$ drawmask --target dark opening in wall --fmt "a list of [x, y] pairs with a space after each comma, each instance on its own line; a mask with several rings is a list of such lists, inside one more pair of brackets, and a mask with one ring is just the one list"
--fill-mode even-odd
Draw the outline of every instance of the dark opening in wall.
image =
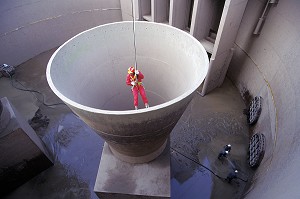
[[217, 0], [216, 2], [215, 0], [213, 7], [214, 11], [214, 15], [212, 15], [211, 30], [215, 32], [216, 34], [218, 31], [218, 30], [221, 19], [224, 7], [225, 1], [226, 0]]
[[167, 15], [166, 19], [167, 17], [167, 23], [169, 23], [170, 19], [169, 20], [170, 14], [170, 0], [167, 0], [167, 10], [166, 11]]
[[192, 16], [194, 4], [194, 0], [190, 0], [189, 3], [189, 11], [188, 20], [188, 24], [187, 29], [190, 30], [191, 26]]
[[152, 17], [154, 16], [151, 16], [151, 0], [144, 0], [140, 1], [140, 7], [141, 11], [140, 12], [143, 20], [148, 21], [152, 21]]

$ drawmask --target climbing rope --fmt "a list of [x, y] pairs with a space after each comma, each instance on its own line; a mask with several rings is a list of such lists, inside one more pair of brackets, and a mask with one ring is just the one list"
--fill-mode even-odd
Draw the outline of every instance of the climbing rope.
[[136, 41], [135, 26], [135, 18], [134, 5], [133, 0], [131, 0], [132, 8], [133, 25], [133, 31], [134, 43], [133, 41], [134, 45], [134, 53], [135, 59], [134, 68], [136, 72], [137, 69], [137, 65], [136, 50]]

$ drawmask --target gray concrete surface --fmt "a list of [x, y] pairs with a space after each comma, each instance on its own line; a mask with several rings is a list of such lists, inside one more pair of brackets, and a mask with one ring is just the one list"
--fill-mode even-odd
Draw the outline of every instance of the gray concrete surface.
[[[4, 78], [0, 78], [1, 89], [0, 90], [0, 98], [5, 97], [7, 97], [10, 102], [16, 107], [16, 109], [22, 113], [21, 115], [26, 119], [24, 120], [30, 120], [34, 116], [36, 111], [38, 110], [38, 106], [36, 104], [37, 100], [32, 93], [25, 93], [22, 91], [15, 89], [11, 90], [11, 87], [12, 89], [12, 82]], [[23, 85], [18, 85], [20, 89], [21, 88], [24, 89]], [[10, 90], [12, 91], [8, 92], [7, 91], [9, 90]], [[14, 85], [16, 84], [14, 81]], [[23, 103], [19, 102], [23, 101]]]
[[191, 100], [193, 95], [204, 79], [208, 70], [208, 56], [202, 45], [190, 35], [174, 27], [162, 24], [146, 22], [136, 22], [136, 45], [138, 69], [142, 71], [145, 77], [143, 83], [146, 89], [148, 99], [151, 108], [134, 110], [133, 99], [130, 87], [126, 83], [127, 69], [135, 63], [132, 28], [132, 22], [119, 22], [99, 26], [79, 34], [62, 45], [53, 55], [49, 61], [47, 68], [47, 80], [53, 92], [67, 104], [70, 108], [102, 137], [110, 146], [113, 152], [118, 158], [131, 163], [141, 163], [153, 160], [163, 150], [162, 146], [173, 128]]
[[95, 184], [94, 190], [99, 197], [104, 199], [106, 198], [110, 199], [114, 198], [119, 199], [140, 199], [144, 198], [153, 199], [165, 199], [170, 198], [171, 194], [170, 179], [170, 147], [169, 143], [162, 154], [154, 160], [150, 162], [141, 164], [133, 164], [122, 161], [116, 158], [111, 151], [108, 144], [105, 142], [103, 149], [99, 166], [99, 168]]
[[[205, 97], [196, 94], [191, 103], [175, 127], [171, 134], [171, 198], [240, 198], [247, 183], [237, 180], [230, 184], [215, 176], [202, 166], [186, 158], [182, 154], [194, 159], [214, 172], [224, 178], [230, 170], [230, 165], [228, 161], [218, 161], [217, 156], [223, 145], [229, 142], [234, 146], [229, 160], [235, 161], [243, 174], [240, 178], [250, 180], [252, 172], [247, 169], [245, 156], [248, 138], [248, 129], [245, 116], [241, 113], [245, 107], [239, 93], [230, 81], [226, 80], [223, 86]], [[104, 142], [97, 134], [69, 110], [66, 106], [60, 105], [47, 107], [36, 101], [43, 115], [50, 117], [50, 123], [48, 127], [39, 129], [37, 133], [44, 142], [54, 159], [54, 166], [39, 175], [3, 198], [28, 198], [33, 199], [48, 198], [98, 198], [93, 190], [95, 183]], [[48, 104], [61, 102], [51, 90], [47, 84], [45, 77], [45, 72], [47, 63], [54, 50], [52, 50], [41, 54], [18, 67], [15, 78], [28, 88], [45, 92], [45, 99]], [[11, 87], [2, 92], [8, 95], [16, 90]], [[24, 92], [24, 99], [15, 100], [14, 104], [23, 103], [27, 99]], [[10, 82], [7, 78], [1, 78], [1, 87], [3, 82]], [[27, 111], [21, 109], [21, 114]]]
[[61, 1], [45, 0], [41, 1], [23, 0], [5, 0], [0, 2], [0, 42], [2, 47], [0, 49], [1, 64], [6, 63], [13, 65], [18, 65], [43, 52], [56, 47], [60, 45], [73, 36], [87, 29], [103, 24], [122, 20], [120, 2], [119, 0], [88, 0], [84, 2], [79, 0], [67, 0]]
[[[299, 95], [299, 82], [298, 78], [299, 70], [299, 2], [290, 0], [281, 1], [271, 9], [259, 36], [253, 36], [252, 33], [265, 5], [265, 1], [257, 0], [250, 0], [247, 5], [235, 44], [236, 50], [228, 74], [246, 101], [249, 96], [261, 95], [263, 99], [263, 111], [261, 117], [256, 126], [250, 130], [250, 134], [257, 132], [266, 132], [267, 144], [267, 150], [261, 166], [257, 171], [251, 183], [252, 185], [248, 190], [247, 198], [299, 198], [298, 186], [299, 182], [299, 174], [298, 169], [300, 164], [298, 156], [299, 152], [299, 129], [297, 123], [299, 116], [299, 104], [297, 99]], [[1, 27], [6, 27], [2, 33], [0, 39], [3, 44], [1, 58], [9, 64], [20, 63], [47, 49], [65, 42], [65, 38], [61, 39], [61, 33], [75, 35], [83, 29], [73, 32], [74, 22], [79, 20], [70, 16], [76, 16], [76, 8], [73, 15], [71, 11], [56, 20], [54, 11], [60, 8], [65, 0], [59, 3], [52, 4], [55, 8], [50, 9], [38, 6], [44, 4], [45, 0], [34, 3], [15, 0], [15, 1], [1, 1]], [[203, 176], [201, 172], [192, 170], [185, 177], [187, 185], [180, 184], [175, 195], [178, 195], [189, 185], [192, 194], [199, 191], [201, 196], [205, 197], [197, 186], [207, 186], [211, 181], [198, 182], [197, 180]], [[70, 188], [70, 183], [85, 187], [71, 174], [67, 181], [64, 174], [70, 171], [62, 166], [57, 166], [60, 175], [55, 175], [56, 180], [60, 179], [65, 186], [61, 189], [54, 186], [50, 187], [62, 194], [71, 194], [76, 191]], [[40, 70], [38, 62], [23, 68], [24, 77], [27, 84], [37, 87], [36, 82], [42, 82], [39, 77], [43, 78], [44, 72], [32, 74], [36, 71]], [[24, 110], [28, 109], [33, 103], [23, 98], [25, 96], [17, 94], [14, 98], [13, 104], [17, 107], [24, 107]], [[69, 109], [60, 107], [60, 111], [44, 108], [47, 114], [58, 120]], [[10, 82], [0, 79], [0, 92], [9, 94], [14, 91], [9, 88]], [[52, 197], [51, 193], [44, 193], [49, 190], [40, 185], [39, 189], [30, 193], [40, 194], [40, 197]], [[88, 11], [79, 12], [78, 16], [87, 16]], [[216, 92], [222, 92], [229, 87], [225, 86]], [[64, 4], [64, 11], [72, 4]], [[29, 53], [30, 56], [24, 55], [29, 50], [35, 50]], [[228, 128], [223, 122], [219, 127]], [[109, 20], [105, 14], [101, 20]], [[51, 96], [55, 98], [49, 90], [47, 97]], [[71, 5], [81, 8], [81, 4]], [[211, 104], [219, 103], [218, 99]], [[41, 84], [40, 88], [48, 88]], [[210, 186], [203, 190], [211, 190]], [[86, 2], [84, 6], [91, 6]], [[32, 20], [32, 16], [39, 16]], [[34, 81], [29, 80], [34, 76]], [[42, 178], [42, 183], [47, 178]], [[6, 82], [7, 88], [3, 87]], [[100, 21], [96, 16], [95, 20]], [[86, 10], [94, 9], [90, 7]], [[38, 22], [33, 24], [29, 22]], [[181, 163], [184, 167], [185, 163]]]
[[[0, 191], [0, 196], [8, 193], [48, 168], [53, 165], [51, 158], [47, 149], [44, 144], [34, 131], [8, 100], [6, 97], [0, 99], [3, 106], [3, 110], [1, 114], [0, 113], [1, 123], [3, 118], [8, 118], [3, 129], [1, 127], [0, 136], [0, 186], [2, 187]], [[2, 122], [0, 126], [3, 126]]]
[[299, 43], [300, 39], [300, 14], [299, 12], [300, 6], [299, 2], [290, 0], [284, 1], [279, 1], [277, 5], [272, 5], [261, 31], [260, 35], [254, 35], [252, 34], [265, 6], [265, 1], [253, 0], [248, 2], [235, 43], [235, 51], [228, 75], [239, 89], [240, 93], [246, 100], [252, 97], [259, 96], [263, 97], [262, 111], [261, 116], [257, 124], [251, 129], [250, 134], [258, 132], [263, 133], [266, 137], [266, 150], [264, 158], [254, 177], [248, 190], [246, 198], [300, 198], [300, 194], [298, 186], [300, 179], [299, 167], [300, 163], [299, 154], [300, 128], [298, 124], [299, 118], [299, 98], [300, 94], [299, 90], [300, 84], [299, 77], [300, 69], [299, 65], [300, 61], [300, 47]]
[[45, 147], [44, 143], [42, 142], [28, 123], [20, 114], [15, 108], [9, 101], [6, 97], [3, 98], [1, 98], [1, 102], [4, 107], [3, 112], [4, 114], [6, 110], [9, 116], [9, 120], [7, 124], [3, 130], [1, 131], [0, 138], [5, 136], [9, 134], [11, 132], [16, 130], [20, 128], [39, 149], [51, 162], [51, 158], [49, 154], [49, 153]]

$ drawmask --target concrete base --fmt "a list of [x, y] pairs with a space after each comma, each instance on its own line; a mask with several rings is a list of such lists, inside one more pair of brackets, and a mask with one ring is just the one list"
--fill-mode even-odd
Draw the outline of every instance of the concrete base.
[[158, 157], [164, 150], [166, 148], [167, 142], [168, 141], [167, 139], [163, 145], [153, 152], [147, 155], [143, 156], [136, 157], [128, 156], [125, 155], [120, 153], [110, 146], [109, 147], [114, 156], [121, 160], [122, 161], [135, 164], [146, 163], [151, 161]]
[[14, 189], [27, 181], [44, 170], [53, 165], [49, 155], [43, 143], [30, 126], [20, 115], [15, 109], [9, 102], [6, 98], [2, 98], [1, 102], [3, 105], [3, 110], [0, 115], [1, 121], [4, 125], [1, 127], [0, 136], [0, 185], [0, 197], [8, 193]]
[[121, 161], [113, 155], [107, 143], [105, 143], [95, 184], [94, 190], [98, 197], [102, 199], [108, 198], [111, 199], [117, 199], [152, 198], [158, 199], [159, 198], [170, 198], [171, 193], [170, 186], [170, 158], [169, 143], [161, 155], [151, 162], [142, 164], [133, 164]]

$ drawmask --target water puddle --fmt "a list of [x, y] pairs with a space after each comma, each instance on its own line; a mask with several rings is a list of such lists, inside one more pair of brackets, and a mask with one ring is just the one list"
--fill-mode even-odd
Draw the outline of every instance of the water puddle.
[[[183, 160], [177, 155], [172, 154], [171, 163], [172, 167], [171, 172], [172, 176], [171, 181], [171, 193], [172, 199], [196, 198], [207, 199], [211, 198], [211, 194], [213, 185], [212, 177], [210, 173], [206, 171], [200, 166], [190, 160]], [[206, 159], [204, 164], [209, 164], [208, 160]]]
[[97, 134], [84, 123], [79, 118], [70, 112], [69, 114], [63, 116], [61, 120], [52, 123], [42, 138], [54, 159], [54, 165], [20, 187], [6, 198], [29, 198], [33, 199], [44, 198], [98, 198], [93, 191], [94, 186], [102, 151], [102, 147], [104, 142]]

